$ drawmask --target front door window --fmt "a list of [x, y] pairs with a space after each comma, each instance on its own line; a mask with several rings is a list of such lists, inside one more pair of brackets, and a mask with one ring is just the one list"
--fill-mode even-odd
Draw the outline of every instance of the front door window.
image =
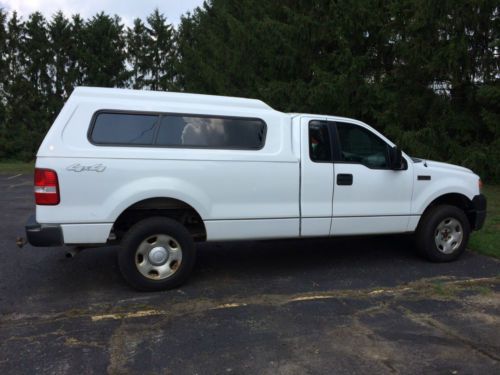
[[347, 124], [337, 123], [337, 128], [340, 146], [340, 157], [343, 162], [359, 163], [374, 169], [385, 169], [389, 168], [389, 149], [387, 143], [363, 127], [352, 124]]

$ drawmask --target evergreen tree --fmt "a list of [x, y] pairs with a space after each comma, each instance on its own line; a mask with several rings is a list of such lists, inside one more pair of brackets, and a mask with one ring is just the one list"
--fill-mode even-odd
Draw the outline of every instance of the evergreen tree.
[[127, 56], [128, 62], [131, 68], [130, 76], [131, 82], [131, 86], [135, 89], [140, 89], [144, 87], [146, 81], [146, 77], [148, 73], [148, 61], [147, 57], [148, 41], [148, 35], [146, 27], [140, 18], [134, 19], [134, 25], [132, 29], [128, 28], [126, 37], [127, 49]]
[[[30, 15], [24, 26], [24, 38], [21, 47], [21, 51], [24, 68], [24, 75], [29, 85], [29, 91], [25, 92], [19, 99], [23, 101], [23, 106], [32, 109], [21, 114], [18, 111], [17, 116], [22, 117], [28, 133], [28, 137], [24, 141], [25, 152], [29, 154], [25, 157], [31, 157], [35, 153], [38, 146], [38, 141], [47, 131], [53, 119], [53, 115], [50, 111], [50, 99], [52, 95], [52, 82], [49, 76], [49, 68], [52, 64], [54, 56], [50, 50], [46, 21], [41, 13], [35, 12]], [[34, 108], [38, 109], [35, 111], [31, 110]]]
[[147, 36], [145, 48], [144, 64], [145, 70], [148, 75], [145, 81], [151, 90], [167, 90], [174, 86], [175, 75], [174, 66], [176, 57], [175, 44], [175, 33], [172, 25], [167, 23], [166, 19], [162, 13], [161, 15], [157, 7], [152, 14], [147, 19]]
[[8, 35], [6, 47], [8, 72], [5, 78], [5, 100], [7, 104], [7, 109], [5, 115], [5, 131], [4, 135], [5, 145], [2, 157], [9, 159], [31, 160], [39, 144], [40, 139], [44, 135], [50, 124], [50, 117], [48, 113], [48, 101], [51, 91], [51, 83], [48, 72], [48, 67], [51, 61], [46, 30], [46, 23], [44, 18], [41, 14], [36, 12], [30, 15], [27, 22], [23, 23], [14, 12], [8, 23]]
[[481, 174], [484, 179], [489, 180], [499, 179], [500, 173], [500, 79], [497, 78], [495, 81], [481, 87], [478, 91], [478, 102], [480, 106], [480, 111], [481, 117], [485, 126], [485, 136], [489, 138], [481, 142], [476, 145], [477, 149], [472, 153], [467, 153], [468, 161], [471, 165], [477, 166], [476, 172]]
[[7, 23], [7, 34], [5, 40], [5, 66], [9, 77], [5, 77], [5, 82], [8, 86], [13, 77], [22, 75], [23, 71], [22, 72], [21, 44], [24, 37], [24, 25], [14, 10], [11, 17]]
[[[0, 150], [4, 147], [5, 143], [5, 135], [6, 130], [5, 117], [6, 106], [5, 97], [5, 85], [7, 73], [8, 72], [6, 59], [7, 59], [6, 41], [7, 37], [6, 25], [7, 15], [0, 7], [0, 78], [0, 144]], [[2, 157], [2, 151], [0, 151], [0, 157]]]
[[[3, 90], [4, 79], [3, 78], [7, 71], [7, 66], [6, 62], [7, 56], [6, 45], [7, 33], [6, 26], [7, 14], [0, 7], [0, 77], [3, 77], [0, 81], [0, 94]], [[0, 98], [4, 98], [1, 95]]]
[[32, 95], [30, 84], [24, 75], [24, 65], [22, 47], [25, 37], [23, 21], [18, 16], [14, 11], [7, 24], [7, 28], [6, 49], [5, 47], [7, 73], [4, 78], [4, 99], [6, 104], [4, 134], [3, 139], [4, 147], [0, 148], [0, 157], [6, 159], [27, 159], [31, 150], [25, 150], [26, 139], [30, 137], [29, 130], [29, 121], [26, 117], [35, 113], [36, 109], [28, 107], [24, 100], [24, 96]]
[[68, 78], [68, 71], [71, 65], [71, 59], [70, 55], [72, 40], [72, 33], [71, 26], [69, 21], [62, 12], [56, 12], [48, 26], [48, 31], [50, 38], [50, 50], [53, 54], [53, 61], [51, 68], [50, 75], [52, 79], [54, 88], [54, 93], [55, 97], [62, 100], [66, 99], [69, 93], [65, 90], [72, 86], [73, 82], [67, 82]]
[[86, 56], [85, 35], [85, 21], [77, 14], [72, 16], [70, 27], [71, 33], [69, 52], [69, 65], [67, 74], [67, 78], [65, 81], [65, 90], [67, 94], [70, 94], [74, 86], [80, 86], [84, 84], [85, 80], [85, 62]]
[[84, 27], [82, 32], [83, 40], [83, 50], [79, 60], [83, 70], [84, 77], [83, 82], [85, 85], [106, 87], [123, 87], [128, 79], [128, 73], [126, 69], [125, 41], [123, 35], [123, 26], [120, 20], [117, 16], [113, 18], [100, 12], [87, 22]]
[[25, 70], [26, 78], [32, 83], [33, 89], [43, 96], [49, 95], [51, 91], [51, 81], [49, 77], [49, 66], [51, 66], [54, 55], [49, 46], [46, 21], [41, 13], [35, 12], [30, 15], [25, 25], [25, 38], [22, 47], [22, 56]]
[[52, 91], [49, 97], [48, 110], [51, 119], [54, 119], [73, 89], [78, 83], [75, 78], [75, 73], [74, 71], [76, 62], [73, 56], [75, 48], [73, 44], [75, 38], [70, 21], [66, 18], [62, 12], [57, 12], [52, 18], [51, 22], [48, 25], [48, 32], [50, 45], [49, 50], [53, 54], [52, 63], [50, 66], [49, 74], [52, 82]]

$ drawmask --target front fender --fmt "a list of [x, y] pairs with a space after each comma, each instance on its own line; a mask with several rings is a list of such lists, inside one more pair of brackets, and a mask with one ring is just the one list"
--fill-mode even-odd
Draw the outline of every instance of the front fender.
[[474, 196], [478, 194], [478, 188], [473, 185], [470, 180], [456, 177], [449, 177], [435, 181], [424, 187], [419, 188], [418, 184], [425, 184], [427, 181], [415, 181], [416, 187], [415, 185], [414, 197], [412, 201], [412, 214], [417, 215], [422, 215], [425, 210], [433, 201], [442, 196], [448, 194], [459, 194], [464, 196], [471, 200], [472, 200]]

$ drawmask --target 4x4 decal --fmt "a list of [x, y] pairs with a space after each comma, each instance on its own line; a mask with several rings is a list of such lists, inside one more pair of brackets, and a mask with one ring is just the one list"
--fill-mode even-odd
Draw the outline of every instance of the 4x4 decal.
[[76, 163], [67, 167], [66, 170], [70, 171], [79, 172], [88, 172], [86, 171], [103, 172], [106, 168], [106, 166], [102, 164], [88, 165], [89, 166], [81, 165], [80, 163]]

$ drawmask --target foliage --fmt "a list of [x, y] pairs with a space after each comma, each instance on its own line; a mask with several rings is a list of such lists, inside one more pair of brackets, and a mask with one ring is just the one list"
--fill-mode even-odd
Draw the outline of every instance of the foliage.
[[263, 0], [214, 0], [184, 18], [179, 31], [180, 78], [181, 88], [188, 91], [256, 97], [283, 111], [325, 113], [359, 118], [382, 131], [412, 155], [457, 163], [471, 168], [487, 180], [500, 180], [499, 135], [500, 102], [497, 91], [500, 84], [499, 61], [500, 24], [498, 3], [493, 1], [465, 1], [397, 0], [382, 2], [373, 0], [303, 1], [268, 2]]
[[293, 0], [274, 2], [263, 0], [211, 0], [184, 17], [176, 30], [157, 9], [145, 20], [136, 19], [131, 27], [125, 27], [119, 18], [100, 13], [85, 21], [78, 14], [69, 19], [57, 12], [49, 22], [37, 12], [24, 21], [14, 13], [9, 16], [0, 10], [0, 158], [31, 160], [41, 139], [74, 87], [80, 85], [181, 91], [260, 98], [281, 111], [324, 113], [358, 118], [381, 130], [411, 155], [463, 164], [471, 168], [488, 181], [500, 180], [500, 10], [497, 2], [490, 0], [388, 0]]
[[484, 187], [484, 194], [486, 195], [488, 202], [486, 221], [482, 230], [477, 232], [472, 233], [469, 246], [473, 250], [483, 254], [493, 256], [500, 259], [500, 248], [498, 245], [500, 241], [500, 185], [488, 185]]

